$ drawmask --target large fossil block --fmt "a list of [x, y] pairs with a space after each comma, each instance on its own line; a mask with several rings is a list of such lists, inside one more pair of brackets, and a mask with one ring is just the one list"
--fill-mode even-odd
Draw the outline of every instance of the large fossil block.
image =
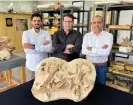
[[53, 57], [49, 57], [51, 58], [44, 59], [38, 66], [35, 75], [35, 80], [31, 91], [34, 97], [43, 102], [47, 102], [62, 99], [68, 99], [72, 100], [76, 102], [80, 101], [87, 97], [89, 93], [90, 93], [94, 86], [95, 82], [96, 75], [95, 68], [92, 63], [91, 63], [87, 60], [81, 58], [73, 60], [74, 61], [68, 62], [67, 62], [61, 59]]

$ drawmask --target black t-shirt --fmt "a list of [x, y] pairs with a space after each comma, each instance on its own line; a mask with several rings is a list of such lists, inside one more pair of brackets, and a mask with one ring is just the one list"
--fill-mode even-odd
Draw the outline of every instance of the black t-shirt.
[[[78, 58], [82, 47], [83, 35], [82, 37], [81, 33], [75, 30], [71, 30], [66, 36], [66, 34], [63, 28], [62, 30], [55, 32], [55, 34], [53, 36], [53, 42], [52, 42], [54, 50], [53, 56], [56, 57], [61, 58], [67, 61], [70, 61], [76, 58]], [[66, 45], [67, 45], [70, 44], [74, 45], [74, 47], [70, 49], [69, 48], [70, 54], [67, 54], [63, 53], [66, 47]]]

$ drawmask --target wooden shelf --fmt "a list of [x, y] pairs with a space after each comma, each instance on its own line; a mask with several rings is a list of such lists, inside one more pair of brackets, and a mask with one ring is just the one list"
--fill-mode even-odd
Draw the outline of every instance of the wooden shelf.
[[120, 50], [118, 49], [112, 49], [111, 53], [112, 52], [113, 53], [117, 53], [122, 54], [129, 55], [133, 56], [133, 51], [131, 52], [126, 53], [118, 51]]
[[88, 25], [86, 24], [74, 24], [73, 27], [88, 27]]
[[106, 83], [108, 87], [109, 86], [116, 89], [129, 93], [131, 89], [129, 88], [125, 88], [121, 86], [119, 86], [107, 81]]
[[[73, 12], [88, 12], [88, 10], [84, 10], [76, 9], [63, 9], [64, 14], [65, 13], [68, 13], [72, 11]], [[62, 11], [60, 10], [48, 9], [39, 9], [44, 13], [58, 13]]]
[[133, 26], [131, 25], [109, 25], [109, 29], [112, 30], [131, 30]]
[[42, 13], [60, 13], [61, 11], [60, 10], [48, 9], [40, 9]]
[[11, 13], [5, 12], [0, 12], [0, 14], [15, 14], [19, 15], [17, 14], [22, 15], [31, 15], [33, 13], [31, 12], [15, 12]]
[[[84, 28], [86, 28], [88, 32], [89, 28], [89, 26], [86, 22], [84, 25], [84, 20], [85, 16], [84, 18], [84, 13], [87, 13], [88, 19], [88, 20], [90, 19], [89, 15], [90, 15], [92, 9], [91, 8], [88, 10], [84, 10], [82, 7], [82, 10], [75, 8], [64, 8], [59, 10], [55, 10], [51, 8], [43, 9], [39, 8], [41, 9], [39, 9], [41, 13], [43, 16], [43, 18], [49, 20], [48, 24], [51, 24], [49, 25], [42, 25], [45, 26], [49, 26], [51, 28], [53, 26], [57, 26], [53, 24], [53, 20], [56, 20], [60, 22], [57, 27], [60, 29], [64, 28], [63, 27], [62, 23], [63, 19], [64, 12], [65, 13], [69, 13], [74, 14], [74, 12], [76, 16], [74, 16], [74, 20], [77, 20], [75, 21], [74, 22], [73, 28], [76, 28], [78, 32], [79, 30], [80, 32], [80, 28], [82, 32], [80, 33], [83, 34], [84, 30]], [[80, 15], [81, 11], [83, 16], [81, 17]], [[84, 5], [83, 6], [84, 8]], [[81, 20], [83, 21], [80, 21]]]
[[117, 5], [114, 5], [108, 6], [108, 10], [133, 10], [133, 4], [121, 4]]
[[44, 19], [60, 19], [60, 17], [44, 17]]
[[[114, 71], [116, 70], [112, 71], [109, 71], [107, 72], [115, 75], [123, 76], [124, 77], [133, 79], [133, 74], [128, 74], [121, 71], [122, 72], [118, 71]], [[127, 70], [123, 70], [126, 71], [127, 73]]]
[[[61, 17], [44, 17], [44, 19], [61, 19]], [[74, 19], [77, 19], [75, 16]]]
[[[130, 35], [132, 35], [133, 29], [133, 22], [131, 22], [131, 24], [119, 25], [119, 21], [118, 21], [120, 17], [121, 11], [124, 10], [133, 10], [133, 3], [132, 5], [124, 4], [120, 4], [118, 5], [107, 5], [103, 8], [102, 9], [100, 8], [99, 10], [103, 10], [104, 14], [105, 14], [104, 17], [105, 22], [107, 21], [105, 20], [108, 20], [107, 13], [107, 12], [111, 12], [110, 15], [111, 19], [110, 20], [110, 24], [107, 28], [106, 25], [107, 27], [106, 23], [105, 23], [104, 24], [104, 29], [108, 29], [106, 30], [110, 32], [114, 35], [114, 43], [117, 43], [117, 36], [119, 31], [130, 31]], [[125, 70], [125, 68], [126, 67], [122, 66], [124, 70], [118, 70], [120, 69], [119, 65], [118, 68], [110, 70], [110, 71], [107, 72], [111, 74], [112, 74], [112, 78], [111, 79], [114, 77], [124, 77], [131, 80], [130, 82], [132, 83], [133, 77], [133, 72]], [[115, 57], [120, 57], [127, 58], [130, 56], [128, 55], [133, 56], [133, 51], [131, 52], [126, 52], [128, 53], [122, 52], [120, 52], [119, 49], [119, 45], [114, 45], [115, 48], [118, 48], [116, 49], [112, 49], [110, 57], [111, 58], [115, 61], [116, 60]], [[123, 91], [129, 92], [130, 89], [128, 88], [126, 89], [120, 86], [118, 86], [113, 83], [109, 83], [109, 86], [116, 88], [120, 90], [125, 90]], [[126, 56], [119, 56], [116, 54], [123, 54]], [[125, 22], [127, 21], [125, 20], [124, 20]], [[115, 13], [116, 12], [118, 13]]]
[[43, 26], [51, 26], [48, 24], [43, 24]]
[[[80, 27], [87, 27], [87, 24], [75, 24], [74, 23], [73, 28]], [[43, 24], [43, 26], [49, 26], [51, 25], [46, 24]], [[59, 26], [60, 26], [60, 25], [59, 24]]]

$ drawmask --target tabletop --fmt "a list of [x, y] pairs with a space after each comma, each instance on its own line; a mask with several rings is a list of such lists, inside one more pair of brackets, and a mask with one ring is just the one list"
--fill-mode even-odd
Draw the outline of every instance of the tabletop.
[[12, 55], [10, 59], [8, 60], [6, 60], [0, 61], [0, 71], [2, 71], [14, 68], [22, 66], [24, 66], [26, 61], [25, 58], [20, 57], [16, 55]]
[[94, 88], [88, 96], [87, 98], [82, 101], [78, 102], [73, 102], [75, 101], [65, 99], [49, 102], [42, 102], [34, 98], [34, 97], [31, 92], [31, 90], [33, 83], [34, 80], [28, 82], [11, 89], [8, 90], [4, 92], [0, 93], [0, 104], [3, 105], [133, 105], [133, 95], [132, 95], [128, 93], [123, 92], [119, 90], [117, 90], [107, 86], [98, 84], [95, 84]]

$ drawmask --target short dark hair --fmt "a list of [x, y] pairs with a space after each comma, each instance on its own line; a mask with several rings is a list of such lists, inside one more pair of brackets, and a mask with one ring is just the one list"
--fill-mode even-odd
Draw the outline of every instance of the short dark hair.
[[35, 17], [40, 17], [41, 21], [42, 20], [42, 16], [38, 13], [35, 13], [31, 15], [31, 20]]
[[65, 14], [63, 15], [63, 19], [64, 21], [64, 17], [68, 17], [72, 18], [72, 21], [74, 21], [74, 17], [73, 14]]

